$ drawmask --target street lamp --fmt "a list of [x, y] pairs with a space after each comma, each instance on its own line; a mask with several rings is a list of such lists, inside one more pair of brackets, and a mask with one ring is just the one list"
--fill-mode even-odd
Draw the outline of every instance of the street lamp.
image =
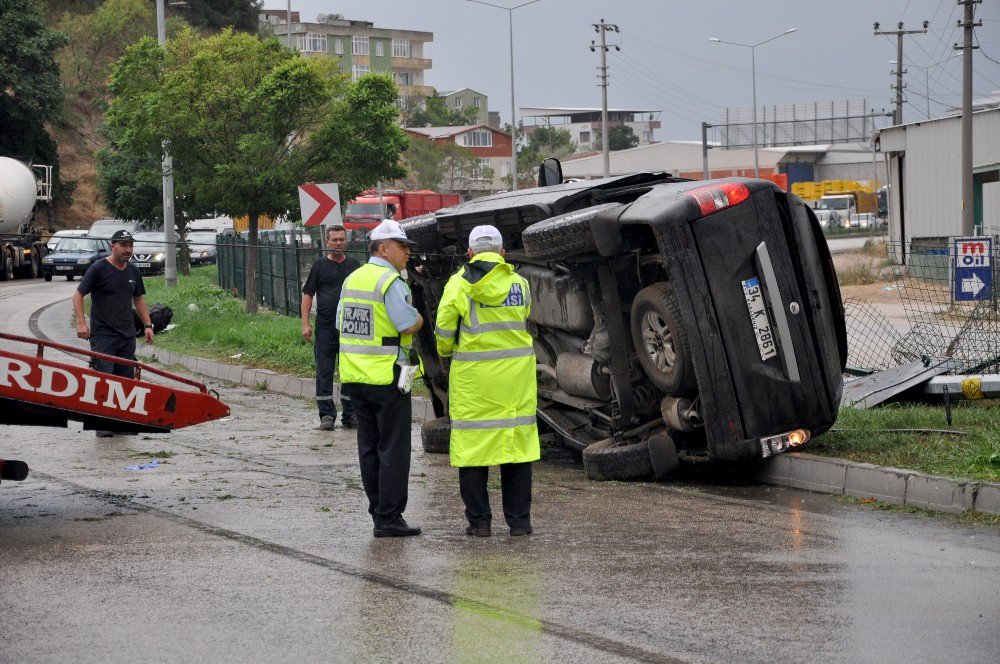
[[709, 38], [710, 41], [725, 44], [735, 45], [751, 49], [752, 69], [753, 107], [753, 126], [752, 130], [753, 134], [754, 166], [754, 176], [759, 178], [758, 140], [757, 142], [757, 109], [756, 92], [755, 69], [755, 48], [764, 44], [796, 31], [796, 28], [790, 28], [782, 33], [770, 38], [754, 44], [747, 44], [722, 40], [715, 37]]
[[[169, 141], [163, 140], [162, 175], [163, 226], [165, 249], [164, 277], [166, 287], [174, 287], [177, 283], [174, 200], [172, 165], [172, 158], [169, 151]], [[157, 40], [162, 47], [166, 42], [165, 8], [163, 0], [157, 0], [156, 5], [157, 29]], [[171, 2], [172, 7], [178, 3]]]
[[505, 7], [480, 0], [467, 0], [467, 1], [503, 10], [508, 12], [509, 26], [510, 52], [511, 109], [511, 160], [512, 190], [517, 190], [518, 186], [517, 178], [516, 131], [515, 103], [514, 90], [514, 53], [512, 19], [512, 11], [540, 1], [541, 0], [533, 0], [511, 7]]
[[[929, 71], [931, 68], [949, 61], [962, 55], [961, 53], [955, 53], [950, 56], [939, 61], [926, 65], [918, 65], [914, 64], [906, 65], [904, 66], [912, 66], [924, 70], [925, 74], [925, 88], [926, 110], [926, 115], [929, 120], [931, 118], [930, 111]], [[899, 66], [896, 60], [890, 60], [888, 63]], [[902, 73], [906, 73], [905, 68]]]

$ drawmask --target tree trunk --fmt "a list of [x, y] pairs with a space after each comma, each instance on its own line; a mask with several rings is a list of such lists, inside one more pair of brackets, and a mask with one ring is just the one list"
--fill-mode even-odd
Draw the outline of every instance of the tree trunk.
[[259, 213], [251, 210], [248, 214], [248, 244], [247, 261], [245, 273], [246, 282], [245, 286], [246, 296], [246, 310], [248, 314], [254, 315], [258, 313], [257, 273], [258, 255], [258, 235]]

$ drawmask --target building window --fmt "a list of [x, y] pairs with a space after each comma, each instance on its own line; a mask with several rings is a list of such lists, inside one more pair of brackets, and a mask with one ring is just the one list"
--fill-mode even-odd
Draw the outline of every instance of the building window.
[[487, 180], [492, 178], [492, 172], [491, 161], [489, 157], [484, 157], [479, 159], [477, 164], [476, 164], [474, 176], [476, 180]]
[[352, 45], [352, 53], [356, 55], [369, 55], [369, 37], [353, 36]]
[[591, 142], [591, 133], [588, 131], [581, 131], [579, 136], [579, 140], [581, 143], [588, 144]]
[[375, 41], [375, 57], [384, 57], [384, 45], [382, 41]]
[[410, 58], [410, 42], [406, 39], [398, 39], [394, 38], [392, 41], [392, 57]]
[[501, 178], [510, 176], [510, 164], [509, 160], [505, 160], [501, 161], [500, 166], [500, 176]]
[[369, 65], [362, 65], [354, 64], [352, 70], [352, 76], [355, 81], [362, 76], [367, 74], [371, 71]]
[[326, 53], [328, 49], [327, 38], [326, 34], [308, 33], [297, 38], [299, 51], [303, 53]]
[[482, 99], [478, 97], [474, 97], [472, 101], [473, 101], [473, 106], [476, 108], [480, 108]]
[[334, 50], [335, 54], [340, 55], [344, 54], [343, 38], [338, 38], [334, 40]]
[[462, 108], [463, 102], [462, 98], [458, 97], [456, 97], [454, 101], [454, 105], [456, 109], [458, 109]]
[[404, 85], [408, 86], [413, 85], [413, 76], [412, 72], [395, 72], [394, 70], [393, 74], [397, 84], [400, 85]]
[[458, 137], [459, 144], [468, 147], [492, 147], [493, 143], [492, 138], [492, 132], [485, 130], [478, 130], [464, 133]]

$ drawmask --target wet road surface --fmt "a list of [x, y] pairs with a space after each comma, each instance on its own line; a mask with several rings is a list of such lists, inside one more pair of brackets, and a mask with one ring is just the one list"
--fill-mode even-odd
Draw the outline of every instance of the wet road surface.
[[[456, 473], [442, 456], [422, 453], [416, 425], [407, 519], [425, 529], [419, 538], [374, 540], [360, 484], [353, 431], [320, 432], [309, 401], [213, 382], [234, 413], [229, 419], [165, 435], [118, 436], [104, 440], [79, 430], [0, 427], [0, 454], [32, 465], [28, 481], [0, 485], [0, 662], [422, 661], [723, 662], [995, 661], [1000, 642], [1000, 532], [940, 518], [864, 510], [824, 496], [774, 487], [696, 482], [665, 484], [587, 482], [576, 456], [554, 449], [535, 467], [534, 536], [510, 539], [498, 514], [491, 539], [466, 538]], [[0, 329], [17, 332], [48, 302], [58, 302], [34, 317], [34, 326], [51, 337], [70, 336], [66, 285], [37, 282], [26, 297], [3, 298], [10, 284], [0, 284]], [[125, 470], [162, 452], [160, 468], [140, 471]], [[492, 501], [499, 512], [497, 480], [492, 478]]]

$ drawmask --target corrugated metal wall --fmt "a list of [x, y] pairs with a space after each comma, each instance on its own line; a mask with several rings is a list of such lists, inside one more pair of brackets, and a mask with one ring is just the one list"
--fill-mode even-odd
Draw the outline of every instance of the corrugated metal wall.
[[[958, 116], [936, 120], [888, 128], [881, 132], [881, 150], [888, 153], [903, 152], [903, 185], [902, 190], [906, 238], [961, 235], [961, 120]], [[1000, 164], [1000, 108], [976, 113], [973, 117], [973, 168]], [[992, 225], [986, 214], [996, 214], [992, 201], [984, 200], [984, 225]], [[896, 213], [898, 206], [892, 205], [892, 212]], [[984, 199], [988, 196], [984, 187]]]

